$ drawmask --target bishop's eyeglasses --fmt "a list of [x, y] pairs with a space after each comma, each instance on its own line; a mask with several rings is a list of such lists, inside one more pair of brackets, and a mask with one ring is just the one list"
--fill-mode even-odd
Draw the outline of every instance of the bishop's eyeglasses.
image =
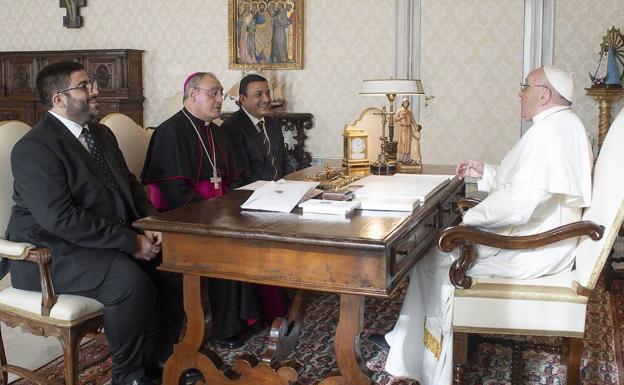
[[209, 97], [213, 99], [219, 96], [219, 98], [223, 99], [225, 98], [225, 94], [224, 94], [222, 89], [208, 89], [200, 87], [193, 87], [193, 88], [201, 90], [206, 91]]

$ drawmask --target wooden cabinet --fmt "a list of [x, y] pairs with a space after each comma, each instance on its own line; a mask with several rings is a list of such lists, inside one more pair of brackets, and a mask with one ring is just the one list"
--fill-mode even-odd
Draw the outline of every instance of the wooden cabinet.
[[100, 111], [101, 116], [114, 112], [120, 112], [129, 116], [139, 124], [143, 126], [143, 103], [144, 99], [142, 81], [142, 55], [144, 51], [124, 49], [112, 49], [108, 50], [87, 50], [0, 52], [0, 120], [18, 119], [32, 126], [43, 116], [45, 110], [39, 102], [36, 90], [36, 77], [39, 71], [48, 64], [60, 61], [77, 61], [85, 66], [88, 76], [98, 82]]

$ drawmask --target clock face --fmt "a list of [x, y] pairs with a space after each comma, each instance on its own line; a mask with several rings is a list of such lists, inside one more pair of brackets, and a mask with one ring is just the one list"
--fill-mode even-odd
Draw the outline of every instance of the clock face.
[[363, 139], [361, 138], [353, 138], [351, 142], [351, 149], [352, 153], [363, 153], [365, 149], [365, 143]]

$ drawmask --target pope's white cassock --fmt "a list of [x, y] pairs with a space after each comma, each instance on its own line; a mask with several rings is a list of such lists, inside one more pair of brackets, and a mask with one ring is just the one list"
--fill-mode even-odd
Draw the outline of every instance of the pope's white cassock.
[[[582, 123], [569, 107], [558, 106], [546, 110], [533, 117], [533, 125], [504, 158], [497, 169], [485, 164], [482, 178], [478, 182], [479, 190], [489, 192], [488, 198], [466, 213], [463, 219], [464, 224], [500, 234], [517, 236], [537, 233], [581, 219], [582, 208], [590, 205], [591, 189], [592, 155], [586, 132]], [[393, 330], [385, 336], [390, 348], [385, 368], [391, 375], [414, 378], [423, 385], [436, 384], [452, 384], [452, 332], [453, 288], [448, 277], [449, 267], [456, 256], [443, 253], [435, 247], [410, 272], [410, 281], [399, 318]], [[528, 279], [572, 269], [577, 238], [559, 242], [551, 246], [530, 250], [504, 250], [481, 246], [477, 248], [477, 261], [469, 272], [470, 276], [491, 276]]]

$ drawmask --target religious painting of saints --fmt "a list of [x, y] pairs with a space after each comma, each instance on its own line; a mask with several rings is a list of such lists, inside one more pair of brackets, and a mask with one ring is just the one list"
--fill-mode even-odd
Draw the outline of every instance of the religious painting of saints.
[[303, 52], [304, 0], [228, 0], [229, 69], [303, 69]]

